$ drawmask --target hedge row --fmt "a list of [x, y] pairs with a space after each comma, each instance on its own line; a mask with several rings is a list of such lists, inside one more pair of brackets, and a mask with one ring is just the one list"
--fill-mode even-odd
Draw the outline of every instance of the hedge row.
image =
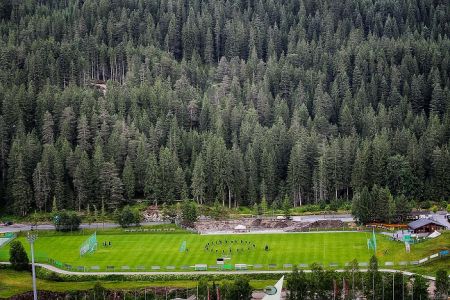
[[184, 280], [197, 281], [201, 278], [207, 277], [209, 281], [215, 280], [216, 281], [230, 279], [235, 279], [237, 275], [250, 280], [264, 280], [279, 279], [280, 276], [285, 274], [277, 273], [269, 274], [271, 273], [233, 274], [168, 274], [146, 275], [145, 274], [139, 275], [91, 275], [87, 276], [83, 275], [70, 275], [57, 273], [40, 267], [36, 269], [36, 274], [38, 278], [59, 282], [69, 282], [92, 281], [173, 281]]

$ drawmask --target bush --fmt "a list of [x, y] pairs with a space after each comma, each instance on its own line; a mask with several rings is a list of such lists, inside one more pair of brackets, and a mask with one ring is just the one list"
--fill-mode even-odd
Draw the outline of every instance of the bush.
[[[214, 219], [215, 220], [223, 220], [228, 218], [229, 214], [229, 212], [227, 208], [223, 206], [216, 200], [214, 203], [214, 204], [210, 209], [209, 213], [210, 217]], [[264, 209], [263, 212], [264, 214]]]
[[178, 213], [175, 205], [169, 205], [163, 204], [162, 213], [163, 219], [168, 221], [171, 223], [175, 223], [176, 220], [178, 216]]
[[120, 226], [124, 228], [128, 227], [132, 225], [139, 226], [140, 220], [139, 214], [137, 211], [133, 211], [128, 205], [123, 208], [123, 210], [118, 215], [117, 219], [117, 223], [121, 225]]
[[9, 255], [10, 253], [10, 258], [9, 260], [14, 270], [26, 270], [28, 269], [29, 261], [27, 254], [21, 242], [16, 240], [11, 243], [10, 248]]
[[319, 204], [320, 209], [323, 210], [326, 208], [326, 202], [324, 201], [320, 201]]
[[431, 206], [430, 210], [434, 213], [436, 213], [438, 211], [438, 207], [436, 205], [432, 205], [434, 206]]
[[104, 294], [107, 290], [103, 287], [99, 281], [97, 281], [94, 286], [93, 289], [94, 295], [100, 295]]
[[447, 299], [450, 284], [446, 269], [439, 269], [436, 273], [436, 284], [435, 282], [436, 288], [436, 294], [437, 298], [435, 299]]
[[332, 200], [329, 205], [329, 209], [332, 211], [337, 212], [339, 208], [339, 204], [338, 201], [334, 200]]
[[431, 205], [431, 202], [429, 201], [425, 201], [421, 203], [420, 204], [420, 208], [423, 209], [430, 209]]
[[194, 222], [197, 221], [197, 206], [194, 202], [186, 200], [183, 202], [182, 209], [182, 221], [183, 225], [188, 226], [193, 226]]
[[55, 226], [56, 231], [71, 231], [78, 230], [81, 223], [81, 218], [74, 212], [61, 211], [61, 212], [56, 213], [53, 218], [53, 222]]

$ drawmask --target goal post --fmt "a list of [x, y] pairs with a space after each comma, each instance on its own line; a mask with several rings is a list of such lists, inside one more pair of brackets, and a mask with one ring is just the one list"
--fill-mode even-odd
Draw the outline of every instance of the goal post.
[[80, 248], [80, 256], [83, 256], [87, 254], [93, 253], [97, 248], [97, 241], [96, 232], [93, 232], [95, 233], [88, 237], [88, 239], [83, 242]]
[[184, 252], [186, 251], [186, 247], [187, 245], [186, 241], [183, 241], [179, 249], [179, 252]]

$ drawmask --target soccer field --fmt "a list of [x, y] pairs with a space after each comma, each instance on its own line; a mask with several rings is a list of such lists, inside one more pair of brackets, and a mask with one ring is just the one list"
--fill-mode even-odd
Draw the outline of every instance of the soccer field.
[[[151, 271], [153, 266], [159, 266], [161, 271], [168, 271], [167, 266], [174, 266], [173, 271], [185, 271], [180, 267], [198, 264], [216, 265], [216, 258], [225, 257], [231, 258], [224, 263], [232, 265], [236, 264], [263, 265], [262, 269], [267, 269], [269, 264], [274, 264], [273, 269], [283, 269], [284, 263], [293, 265], [318, 263], [327, 268], [332, 264], [337, 264], [341, 268], [348, 262], [356, 258], [360, 262], [368, 262], [374, 251], [367, 248], [367, 239], [373, 235], [369, 232], [325, 232], [254, 234], [200, 235], [188, 233], [138, 233], [119, 231], [97, 231], [98, 249], [93, 253], [80, 257], [80, 245], [93, 233], [57, 234], [43, 234], [35, 241], [35, 251], [38, 262], [47, 263], [50, 258], [58, 262], [57, 266], [64, 268], [64, 264], [71, 265], [73, 271], [79, 266], [83, 266], [92, 271], [92, 266], [98, 266], [100, 271], [106, 271], [106, 266], [114, 266], [115, 271], [121, 271], [123, 266], [128, 266], [130, 271], [135, 270], [137, 266], [143, 266], [145, 271]], [[401, 243], [392, 241], [385, 235], [377, 234], [377, 256], [381, 267], [388, 261], [397, 264], [402, 261], [418, 260], [429, 255], [450, 247], [449, 242], [450, 233], [446, 232], [441, 237], [412, 246], [410, 254], [405, 252], [405, 246]], [[8, 246], [0, 249], [0, 260], [8, 260]], [[18, 238], [28, 251], [29, 246], [24, 236]], [[188, 251], [180, 251], [184, 242]], [[103, 242], [111, 242], [111, 246], [103, 246]], [[264, 250], [267, 244], [268, 251]]]
[[[73, 266], [85, 266], [89, 268], [93, 266], [99, 266], [101, 270], [106, 270], [106, 266], [114, 266], [116, 270], [121, 270], [122, 266], [128, 266], [132, 271], [137, 266], [144, 266], [146, 270], [151, 270], [151, 266], [160, 266], [162, 271], [168, 266], [175, 266], [177, 271], [182, 266], [200, 264], [214, 265], [219, 257], [230, 257], [226, 264], [260, 264], [264, 265], [275, 264], [277, 269], [283, 268], [283, 264], [309, 264], [316, 262], [328, 267], [331, 262], [343, 267], [346, 262], [356, 259], [360, 262], [367, 262], [374, 251], [367, 249], [367, 240], [372, 234], [365, 232], [295, 233], [273, 234], [210, 235], [185, 234], [133, 233], [103, 234], [100, 231], [97, 235], [98, 249], [94, 253], [80, 257], [79, 253], [80, 245], [86, 240], [89, 235], [42, 236], [37, 239], [35, 246], [38, 261], [46, 263], [46, 258], [51, 258], [59, 262]], [[385, 236], [377, 234], [377, 254], [381, 262], [404, 258], [404, 248], [403, 244], [391, 241]], [[180, 251], [181, 246], [185, 240], [187, 251]], [[28, 247], [25, 238], [19, 238], [27, 249]], [[111, 242], [111, 246], [104, 247], [102, 242]], [[413, 251], [407, 256], [415, 256]], [[264, 250], [267, 244], [268, 251]]]

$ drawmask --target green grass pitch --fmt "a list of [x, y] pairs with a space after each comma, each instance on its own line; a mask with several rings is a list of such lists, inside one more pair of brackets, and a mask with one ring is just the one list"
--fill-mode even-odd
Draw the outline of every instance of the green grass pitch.
[[[284, 264], [310, 264], [314, 262], [322, 264], [326, 267], [331, 263], [338, 263], [341, 267], [347, 262], [356, 259], [360, 262], [367, 262], [374, 251], [367, 249], [367, 240], [372, 233], [362, 232], [303, 233], [222, 235], [202, 235], [178, 233], [169, 234], [151, 233], [132, 233], [105, 234], [97, 233], [98, 248], [95, 253], [80, 257], [79, 252], [80, 245], [90, 235], [76, 235], [42, 236], [37, 239], [35, 246], [38, 261], [44, 262], [44, 256], [74, 266], [98, 266], [104, 271], [107, 266], [115, 266], [115, 270], [120, 270], [122, 266], [129, 266], [132, 271], [137, 266], [145, 266], [146, 270], [150, 270], [152, 266], [160, 266], [162, 271], [167, 266], [176, 266], [178, 271], [184, 265], [204, 264], [213, 265], [218, 257], [230, 256], [229, 264], [276, 264], [278, 269], [282, 268]], [[387, 261], [398, 262], [404, 260], [416, 260], [432, 254], [438, 250], [448, 248], [449, 233], [446, 233], [437, 239], [412, 246], [411, 253], [405, 253], [405, 248], [403, 244], [391, 241], [385, 235], [377, 234], [377, 255], [380, 261], [380, 267]], [[185, 240], [188, 251], [180, 253], [180, 246]], [[5, 260], [7, 247], [5, 247], [0, 255], [0, 259]], [[29, 246], [24, 237], [19, 238], [28, 251]], [[111, 242], [111, 246], [106, 247], [102, 245], [104, 241]], [[265, 251], [265, 245], [269, 245], [269, 251]]]

